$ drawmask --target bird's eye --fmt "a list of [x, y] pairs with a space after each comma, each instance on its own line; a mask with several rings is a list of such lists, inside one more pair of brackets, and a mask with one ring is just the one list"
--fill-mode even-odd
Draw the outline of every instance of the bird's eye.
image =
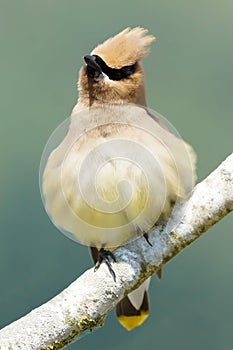
[[120, 80], [122, 77], [122, 75], [120, 71], [115, 71], [112, 76], [114, 79], [115, 80]]

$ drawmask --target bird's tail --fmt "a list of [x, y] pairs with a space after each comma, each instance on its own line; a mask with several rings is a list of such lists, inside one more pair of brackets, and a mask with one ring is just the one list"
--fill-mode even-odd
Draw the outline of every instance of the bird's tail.
[[136, 327], [141, 325], [149, 315], [149, 297], [148, 290], [150, 281], [150, 277], [149, 279], [145, 281], [142, 285], [125, 297], [117, 304], [116, 308], [116, 312], [118, 320], [123, 327], [129, 331]]

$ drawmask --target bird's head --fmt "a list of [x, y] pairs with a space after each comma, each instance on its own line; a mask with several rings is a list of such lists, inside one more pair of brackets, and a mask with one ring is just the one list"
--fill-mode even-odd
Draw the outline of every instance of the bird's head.
[[132, 29], [127, 28], [115, 36], [107, 40], [103, 43], [99, 45], [88, 55], [84, 55], [85, 66], [81, 68], [79, 75], [79, 80], [78, 84], [79, 90], [79, 101], [87, 106], [108, 103], [134, 103], [142, 105], [146, 105], [144, 89], [144, 76], [142, 67], [140, 61], [148, 51], [148, 47], [155, 39], [155, 37], [147, 34], [148, 30], [138, 27]]

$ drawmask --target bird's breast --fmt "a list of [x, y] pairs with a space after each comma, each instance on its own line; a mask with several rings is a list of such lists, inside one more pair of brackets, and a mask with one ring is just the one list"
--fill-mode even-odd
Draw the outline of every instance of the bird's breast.
[[67, 139], [56, 149], [52, 153], [48, 160], [43, 177], [43, 190], [46, 209], [55, 225], [74, 239], [90, 246], [116, 247], [131, 239], [137, 238], [138, 232], [148, 231], [160, 217], [169, 213], [171, 204], [182, 192], [176, 162], [170, 148], [164, 141], [161, 135], [155, 135], [147, 130], [129, 122], [118, 122], [110, 123], [104, 122], [88, 128], [76, 137], [72, 136], [68, 143], [69, 133]]

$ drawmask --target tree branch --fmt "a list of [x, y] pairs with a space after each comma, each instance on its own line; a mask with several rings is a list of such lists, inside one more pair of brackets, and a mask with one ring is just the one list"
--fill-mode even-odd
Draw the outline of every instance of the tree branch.
[[116, 275], [115, 283], [104, 263], [100, 268], [96, 273], [92, 268], [87, 271], [57, 296], [20, 319], [7, 326], [0, 331], [0, 350], [13, 349], [61, 349], [81, 333], [87, 330], [91, 330], [95, 327], [102, 326], [107, 312], [114, 307], [119, 300], [135, 288], [168, 261], [233, 209], [233, 153], [214, 171], [203, 181], [196, 186], [191, 196], [185, 203], [176, 205], [168, 221], [159, 225], [151, 231], [149, 239], [153, 245], [152, 249], [142, 238], [117, 249], [114, 253], [118, 262], [113, 264]]

